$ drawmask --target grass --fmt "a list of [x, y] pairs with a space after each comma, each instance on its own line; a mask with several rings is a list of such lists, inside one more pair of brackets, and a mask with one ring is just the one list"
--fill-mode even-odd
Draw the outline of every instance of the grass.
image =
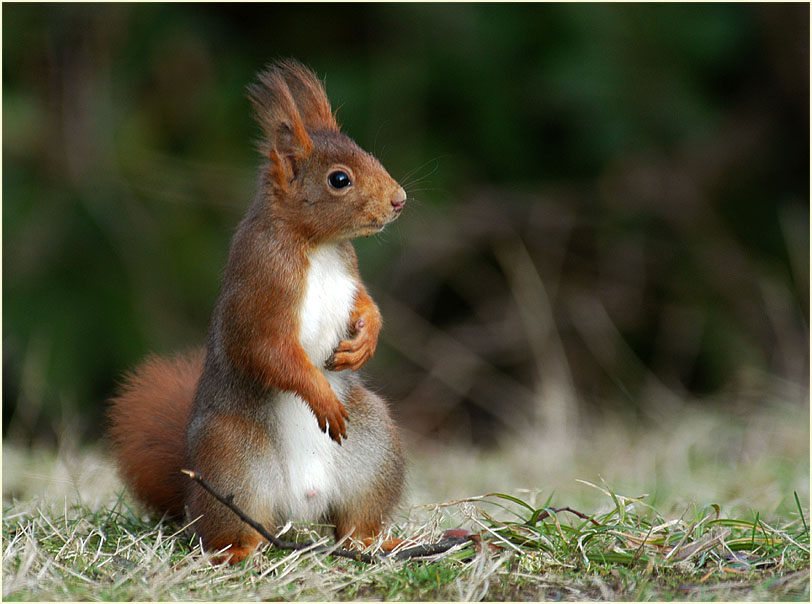
[[409, 600], [554, 599], [786, 599], [809, 600], [809, 535], [805, 513], [799, 505], [796, 520], [774, 525], [759, 518], [727, 518], [717, 505], [690, 508], [677, 518], [665, 518], [639, 498], [629, 498], [596, 486], [613, 507], [587, 521], [563, 512], [539, 519], [547, 505], [537, 508], [525, 500], [505, 494], [494, 494], [423, 508], [421, 526], [413, 519], [397, 531], [437, 540], [442, 524], [465, 525], [482, 536], [479, 548], [472, 545], [432, 560], [366, 565], [304, 552], [265, 551], [236, 567], [212, 567], [198, 545], [176, 523], [150, 521], [120, 500], [108, 507], [70, 506], [61, 510], [38, 504], [12, 505], [3, 511], [4, 568], [3, 591], [4, 600], [104, 600], [405, 599]]
[[[683, 415], [681, 423], [639, 433], [627, 427], [580, 435], [569, 451], [550, 452], [521, 440], [496, 452], [433, 448], [412, 442], [411, 500], [393, 522], [392, 534], [418, 541], [437, 540], [447, 528], [463, 528], [479, 536], [480, 543], [431, 559], [365, 565], [309, 552], [262, 551], [245, 564], [216, 568], [181, 524], [148, 516], [124, 493], [102, 451], [64, 449], [56, 454], [4, 445], [3, 596], [5, 600], [422, 600], [802, 600], [809, 600], [808, 425], [796, 414], [764, 409], [765, 416], [738, 423], [728, 414], [698, 411]], [[470, 497], [483, 484], [493, 484], [500, 492]], [[569, 506], [589, 518], [565, 511], [553, 512], [551, 506]], [[525, 488], [539, 483], [555, 486], [557, 490]], [[655, 487], [646, 496], [638, 487]], [[458, 498], [432, 504], [447, 495]]]

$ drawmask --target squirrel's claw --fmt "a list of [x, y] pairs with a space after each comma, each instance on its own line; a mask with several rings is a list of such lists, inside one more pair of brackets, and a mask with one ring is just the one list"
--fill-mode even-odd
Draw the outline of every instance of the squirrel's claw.
[[349, 369], [356, 371], [368, 361], [374, 355], [377, 344], [377, 338], [372, 336], [365, 330], [361, 330], [355, 337], [349, 340], [344, 340], [339, 343], [334, 353], [328, 360], [325, 365], [329, 370], [338, 371]]
[[326, 433], [340, 445], [342, 437], [346, 438], [346, 424], [345, 420], [348, 416], [345, 406], [336, 395], [325, 377], [317, 373], [319, 380], [320, 389], [304, 399], [314, 415], [320, 430]]
[[324, 365], [328, 370], [339, 371], [350, 369], [355, 372], [368, 361], [375, 353], [381, 323], [379, 314], [376, 307], [370, 302], [359, 317], [354, 320], [350, 327], [350, 338], [340, 341], [334, 352]]
[[338, 408], [333, 409], [327, 417], [327, 421], [329, 422], [329, 435], [336, 443], [340, 445], [342, 444], [341, 439], [347, 437], [345, 418], [348, 414], [344, 405], [339, 404]]
[[341, 371], [347, 369], [351, 369], [352, 371], [356, 371], [362, 367], [369, 359], [372, 355], [364, 351], [353, 353], [336, 353], [331, 367], [327, 368], [333, 371]]

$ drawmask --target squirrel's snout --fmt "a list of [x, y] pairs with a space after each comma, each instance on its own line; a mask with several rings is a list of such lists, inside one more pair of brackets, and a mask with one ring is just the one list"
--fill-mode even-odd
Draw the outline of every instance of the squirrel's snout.
[[401, 186], [395, 194], [390, 203], [396, 212], [400, 212], [405, 205], [407, 197], [405, 190]]

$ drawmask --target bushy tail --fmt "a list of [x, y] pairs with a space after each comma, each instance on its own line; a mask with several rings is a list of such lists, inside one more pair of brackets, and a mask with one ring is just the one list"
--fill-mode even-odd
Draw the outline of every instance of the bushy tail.
[[108, 413], [110, 438], [121, 477], [138, 499], [159, 511], [173, 515], [182, 515], [184, 507], [184, 476], [179, 472], [186, 462], [185, 437], [196, 387], [202, 372], [205, 352], [198, 350], [186, 356], [180, 355], [170, 359], [151, 357], [126, 377], [118, 395], [112, 399]]

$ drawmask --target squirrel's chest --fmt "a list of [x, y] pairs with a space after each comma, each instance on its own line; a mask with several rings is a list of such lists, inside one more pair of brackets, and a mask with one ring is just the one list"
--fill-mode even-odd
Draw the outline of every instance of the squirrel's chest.
[[331, 355], [340, 340], [346, 337], [357, 287], [356, 278], [350, 271], [346, 260], [337, 245], [324, 245], [313, 251], [310, 256], [302, 301], [299, 313], [300, 330], [299, 335], [302, 346], [313, 364], [320, 368]]

